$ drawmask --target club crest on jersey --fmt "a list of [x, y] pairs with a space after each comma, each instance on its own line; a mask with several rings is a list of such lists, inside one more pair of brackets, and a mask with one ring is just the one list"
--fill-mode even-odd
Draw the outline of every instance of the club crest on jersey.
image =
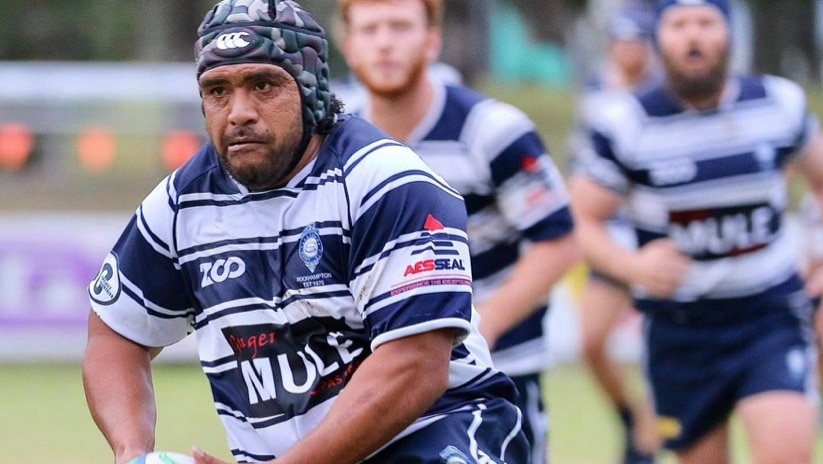
[[113, 253], [109, 253], [104, 260], [100, 271], [89, 287], [90, 298], [97, 303], [103, 305], [109, 305], [115, 302], [119, 297], [121, 290], [117, 257]]
[[299, 257], [311, 272], [314, 272], [322, 257], [324, 250], [321, 238], [314, 223], [306, 227], [302, 231], [299, 243]]

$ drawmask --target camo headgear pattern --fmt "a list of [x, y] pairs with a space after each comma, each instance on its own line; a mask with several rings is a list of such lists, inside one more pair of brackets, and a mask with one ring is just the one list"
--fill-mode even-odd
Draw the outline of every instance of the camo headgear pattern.
[[294, 0], [223, 0], [207, 13], [198, 29], [198, 39], [195, 45], [195, 54], [198, 77], [207, 70], [224, 65], [244, 63], [267, 63], [277, 65], [293, 76], [301, 92], [305, 134], [313, 133], [319, 123], [329, 116], [331, 99], [327, 58], [328, 44], [324, 29]]

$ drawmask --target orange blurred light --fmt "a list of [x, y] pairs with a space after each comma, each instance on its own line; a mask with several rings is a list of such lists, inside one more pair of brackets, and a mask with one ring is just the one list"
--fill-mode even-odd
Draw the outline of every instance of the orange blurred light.
[[183, 165], [199, 148], [201, 144], [200, 138], [195, 132], [184, 130], [176, 130], [168, 133], [164, 138], [162, 148], [162, 156], [165, 167], [169, 170], [173, 170]]
[[22, 168], [30, 155], [34, 145], [34, 138], [31, 132], [27, 126], [21, 123], [12, 122], [0, 125], [0, 167], [12, 170], [18, 170]]
[[89, 128], [80, 133], [77, 140], [77, 147], [79, 160], [84, 169], [93, 174], [98, 174], [103, 172], [110, 168], [113, 163], [116, 146], [115, 136], [108, 130], [103, 128]]

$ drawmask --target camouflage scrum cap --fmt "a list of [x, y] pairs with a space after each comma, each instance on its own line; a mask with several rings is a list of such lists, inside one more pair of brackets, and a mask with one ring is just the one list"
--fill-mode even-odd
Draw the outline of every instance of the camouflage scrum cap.
[[309, 133], [329, 115], [331, 98], [327, 60], [328, 44], [324, 29], [294, 0], [222, 0], [207, 13], [198, 29], [198, 39], [195, 45], [195, 54], [198, 77], [207, 70], [224, 65], [244, 63], [270, 63], [281, 67], [294, 77], [301, 92], [304, 125]]

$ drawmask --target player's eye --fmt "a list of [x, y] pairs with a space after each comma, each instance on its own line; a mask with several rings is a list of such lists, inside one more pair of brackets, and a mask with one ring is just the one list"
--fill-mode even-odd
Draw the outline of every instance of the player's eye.
[[204, 93], [210, 97], [217, 98], [225, 95], [226, 91], [224, 87], [214, 86], [216, 87], [211, 87], [205, 90], [207, 91]]
[[264, 92], [270, 90], [273, 86], [272, 82], [266, 81], [259, 81], [255, 83], [254, 90]]

